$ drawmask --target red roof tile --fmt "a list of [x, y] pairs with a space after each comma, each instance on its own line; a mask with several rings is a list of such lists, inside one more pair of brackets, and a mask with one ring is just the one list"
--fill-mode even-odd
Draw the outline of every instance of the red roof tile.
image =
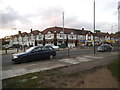
[[30, 31], [29, 35], [34, 34], [32, 35], [37, 35], [41, 32], [39, 30], [35, 30], [31, 32]]
[[[80, 35], [84, 35], [85, 33], [85, 36], [88, 32], [93, 33], [91, 31], [83, 30], [76, 29], [68, 28], [64, 28], [64, 33], [66, 34], [70, 34], [72, 32], [75, 34]], [[52, 28], [48, 28], [43, 31], [42, 30], [42, 34], [47, 34], [49, 30], [51, 33], [55, 33], [53, 32], [56, 31], [56, 33], [61, 33], [59, 32], [63, 31], [63, 27], [50, 27]]]

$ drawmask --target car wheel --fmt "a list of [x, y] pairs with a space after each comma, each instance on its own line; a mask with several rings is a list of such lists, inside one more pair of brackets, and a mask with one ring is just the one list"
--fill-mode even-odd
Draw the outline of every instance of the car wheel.
[[49, 59], [53, 59], [54, 57], [55, 56], [51, 55], [50, 54]]

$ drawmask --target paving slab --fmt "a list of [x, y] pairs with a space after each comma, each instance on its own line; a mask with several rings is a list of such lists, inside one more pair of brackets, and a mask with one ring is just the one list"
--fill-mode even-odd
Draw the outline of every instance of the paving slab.
[[58, 61], [66, 62], [72, 64], [78, 64], [79, 62], [73, 59], [62, 59]]
[[93, 59], [88, 58], [84, 57], [77, 57], [77, 61], [78, 59], [79, 63], [84, 62], [92, 61]]
[[[31, 65], [28, 66], [30, 67], [21, 68], [17, 69], [7, 70], [2, 71], [2, 79], [4, 79], [8, 78], [22, 75], [30, 73], [39, 72], [41, 71], [48, 70], [60, 67], [66, 66], [68, 64], [56, 64], [52, 65], [50, 64], [46, 66], [46, 64], [45, 64], [40, 67], [38, 66], [40, 65], [35, 64], [37, 65], [33, 64]], [[33, 67], [33, 65], [34, 65], [34, 66]], [[32, 67], [31, 68], [31, 66], [32, 66]], [[29, 69], [28, 70], [28, 68], [29, 68]]]
[[83, 57], [96, 59], [102, 59], [104, 57], [100, 57], [92, 56], [83, 56]]
[[11, 70], [2, 71], [2, 79], [4, 79], [12, 77], [19, 76], [25, 74], [26, 74], [26, 70], [23, 68], [19, 68], [21, 69]]

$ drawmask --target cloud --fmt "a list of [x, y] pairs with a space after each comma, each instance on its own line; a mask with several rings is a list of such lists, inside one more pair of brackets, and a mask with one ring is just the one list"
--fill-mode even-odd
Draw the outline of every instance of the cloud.
[[42, 14], [42, 18], [43, 20], [52, 18], [57, 17], [63, 16], [62, 15], [63, 10], [64, 12], [63, 8], [58, 7], [54, 6], [52, 7], [50, 7], [46, 9], [43, 9], [45, 10], [41, 12]]
[[17, 26], [16, 23], [17, 22], [22, 23], [20, 24], [30, 23], [28, 19], [27, 20], [27, 16], [23, 16], [21, 15], [16, 11], [12, 8], [11, 7], [7, 7], [3, 13], [0, 13], [1, 15], [0, 16], [2, 16], [2, 27], [3, 29], [8, 28], [12, 28]]
[[117, 25], [116, 27], [117, 23], [113, 23], [103, 22], [97, 22], [96, 24], [96, 28], [102, 31], [103, 32], [107, 32], [111, 33], [111, 30], [113, 26], [113, 31], [112, 29], [113, 33], [118, 31], [118, 27]]
[[51, 6], [51, 7], [42, 8], [44, 9], [42, 11], [40, 7], [40, 9], [39, 12], [33, 14], [35, 15], [31, 16], [31, 17], [32, 20], [30, 21], [34, 20], [36, 25], [39, 24], [39, 27], [43, 27], [44, 25], [44, 28], [50, 26], [58, 26], [62, 25], [62, 12], [64, 11], [63, 8], [55, 6]]
[[7, 23], [12, 22], [18, 19], [19, 17], [20, 19], [20, 17], [17, 12], [12, 9], [13, 8], [7, 7], [6, 10], [6, 12], [2, 14], [2, 23], [5, 24], [9, 24]]

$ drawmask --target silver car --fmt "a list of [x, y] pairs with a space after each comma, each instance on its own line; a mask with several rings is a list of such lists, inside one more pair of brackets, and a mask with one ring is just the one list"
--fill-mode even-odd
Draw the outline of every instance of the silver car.
[[104, 44], [98, 47], [98, 52], [102, 52], [111, 51], [112, 49], [112, 47], [111, 46], [107, 44]]

